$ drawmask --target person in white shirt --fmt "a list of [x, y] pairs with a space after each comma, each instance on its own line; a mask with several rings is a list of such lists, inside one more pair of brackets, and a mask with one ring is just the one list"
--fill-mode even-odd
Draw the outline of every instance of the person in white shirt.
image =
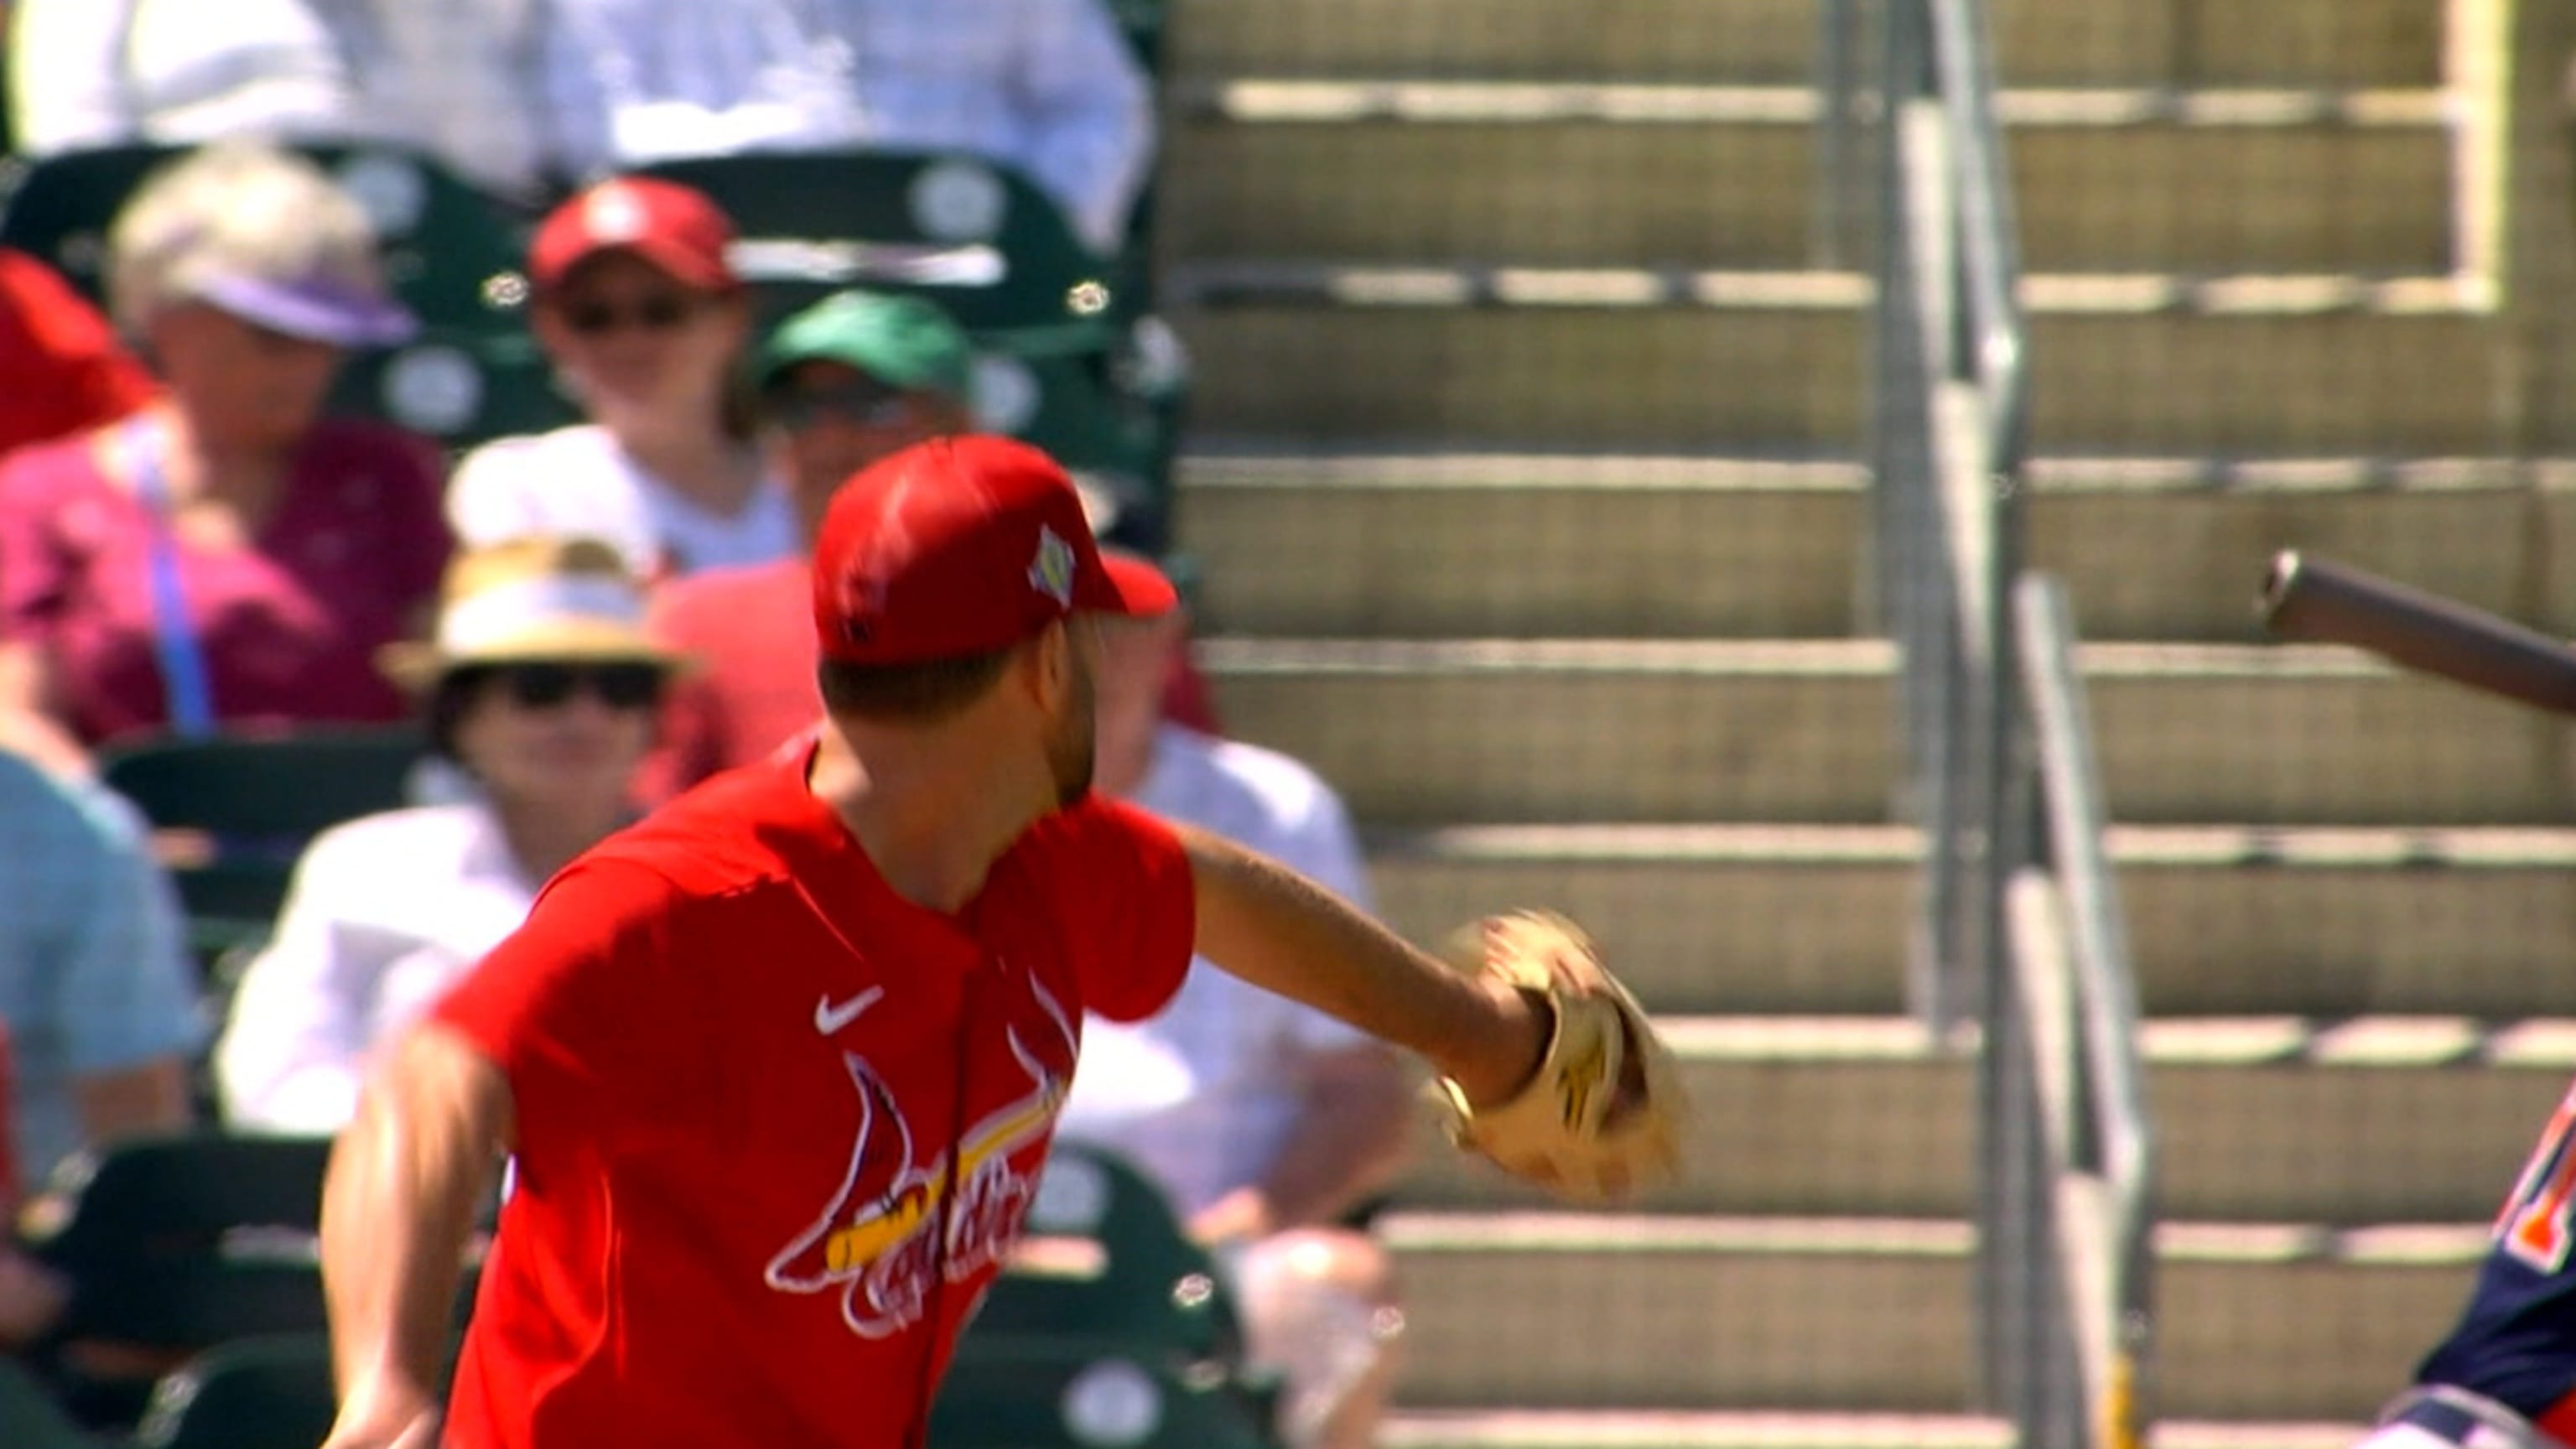
[[1155, 123], [1150, 85], [1102, 0], [439, 0], [372, 0], [413, 129], [470, 175], [480, 158], [506, 154], [510, 169], [538, 168], [575, 183], [666, 158], [767, 149], [924, 149], [976, 154], [1025, 172], [1058, 202], [1083, 238], [1105, 253], [1117, 251], [1152, 159]]
[[[1410, 1085], [1399, 1063], [1367, 1036], [1331, 1018], [1212, 969], [1194, 969], [1163, 1014], [1136, 1024], [1090, 1020], [1058, 1135], [1119, 1152], [1159, 1184], [1193, 1233], [1230, 1264], [1253, 1358], [1285, 1371], [1281, 1427], [1292, 1445], [1355, 1449], [1370, 1443], [1392, 1374], [1402, 1319], [1388, 1254], [1375, 1237], [1345, 1223], [1392, 1183], [1407, 1159], [1413, 1117]], [[1364, 866], [1344, 805], [1329, 786], [1298, 760], [1249, 744], [1212, 738], [1162, 719], [1163, 690], [1188, 637], [1186, 617], [1179, 612], [1100, 623], [1096, 788], [1271, 854], [1355, 903], [1367, 904]]]
[[797, 517], [786, 485], [759, 446], [740, 362], [755, 332], [751, 300], [725, 256], [734, 229], [714, 202], [693, 189], [659, 179], [606, 181], [565, 201], [543, 221], [530, 248], [531, 326], [590, 421], [541, 435], [496, 439], [461, 461], [448, 489], [448, 517], [461, 542], [474, 545], [532, 533], [605, 538], [649, 581], [716, 567], [768, 563], [800, 548]]
[[333, 0], [18, 0], [11, 12], [7, 52], [15, 145], [33, 156], [139, 142], [186, 144], [241, 137], [282, 140], [392, 139], [388, 118], [366, 98], [364, 48]]
[[559, 867], [628, 818], [628, 785], [651, 740], [656, 708], [680, 659], [646, 634], [644, 592], [612, 548], [593, 539], [525, 538], [462, 554], [449, 568], [435, 640], [387, 647], [386, 671], [422, 695], [433, 753], [458, 767], [474, 788], [458, 803], [391, 811], [355, 820], [319, 835], [300, 860], [274, 936], [246, 968], [213, 1061], [225, 1121], [240, 1129], [329, 1135], [349, 1120], [371, 1048], [425, 1012], [455, 978], [523, 921], [541, 884]]

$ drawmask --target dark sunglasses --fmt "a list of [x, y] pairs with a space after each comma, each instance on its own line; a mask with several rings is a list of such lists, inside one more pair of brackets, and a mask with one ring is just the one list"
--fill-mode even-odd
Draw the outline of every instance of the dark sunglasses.
[[911, 399], [905, 391], [873, 378], [862, 378], [836, 387], [817, 389], [782, 387], [766, 395], [770, 412], [784, 429], [801, 430], [827, 418], [849, 424], [874, 427], [890, 427], [902, 423], [907, 418]]
[[491, 666], [485, 673], [518, 707], [537, 711], [564, 706], [577, 691], [586, 692], [615, 710], [635, 710], [653, 707], [661, 700], [666, 674], [658, 665], [630, 662], [587, 664], [537, 662]]
[[586, 336], [599, 336], [630, 326], [653, 332], [670, 331], [685, 323], [696, 309], [695, 301], [676, 295], [663, 295], [646, 298], [628, 307], [614, 306], [603, 302], [564, 305], [561, 313], [565, 326], [574, 333]]

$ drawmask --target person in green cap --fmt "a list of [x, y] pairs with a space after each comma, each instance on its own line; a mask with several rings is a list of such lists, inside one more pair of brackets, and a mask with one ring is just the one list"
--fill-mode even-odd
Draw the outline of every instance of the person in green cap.
[[704, 570], [669, 582], [655, 593], [653, 631], [670, 647], [691, 652], [706, 666], [667, 701], [659, 743], [639, 775], [639, 795], [655, 803], [723, 769], [757, 760], [819, 719], [822, 710], [815, 682], [808, 558], [821, 517], [837, 487], [860, 469], [915, 442], [972, 431], [973, 347], [963, 332], [934, 302], [912, 296], [846, 289], [789, 316], [765, 341], [755, 365], [759, 396], [774, 430], [803, 544], [791, 555], [770, 563]]

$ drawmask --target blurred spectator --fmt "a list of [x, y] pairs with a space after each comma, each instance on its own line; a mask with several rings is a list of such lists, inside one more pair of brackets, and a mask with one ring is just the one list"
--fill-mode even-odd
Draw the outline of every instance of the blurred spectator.
[[[1394, 1179], [1406, 1156], [1412, 1116], [1408, 1078], [1376, 1041], [1344, 1024], [1200, 963], [1162, 1014], [1134, 1024], [1089, 1021], [1059, 1135], [1119, 1151], [1157, 1180], [1191, 1228], [1229, 1263], [1253, 1358], [1285, 1372], [1281, 1427], [1290, 1445], [1368, 1446], [1394, 1370], [1392, 1347], [1402, 1325], [1389, 1255], [1373, 1236], [1347, 1222]], [[1101, 620], [1096, 788], [1271, 854], [1355, 902], [1367, 903], [1364, 867], [1344, 807], [1329, 786], [1298, 761], [1255, 746], [1212, 739], [1162, 719], [1163, 688], [1188, 636], [1179, 611], [1159, 618]]]
[[20, 447], [103, 425], [140, 409], [152, 399], [156, 388], [149, 374], [117, 341], [102, 315], [41, 260], [10, 248], [0, 248], [0, 458]]
[[371, 669], [374, 649], [411, 631], [425, 612], [450, 544], [439, 509], [439, 458], [426, 441], [379, 424], [321, 420], [321, 407], [345, 348], [400, 339], [412, 321], [386, 291], [362, 211], [309, 162], [260, 145], [230, 143], [205, 148], [148, 178], [111, 227], [107, 279], [111, 314], [163, 378], [163, 397], [108, 427], [20, 451], [0, 466], [0, 718], [62, 758], [79, 759], [79, 747], [164, 728], [190, 733], [243, 722], [387, 720], [402, 714], [402, 698]]
[[956, 151], [986, 156], [1025, 172], [1059, 202], [1080, 234], [1105, 253], [1116, 251], [1150, 164], [1154, 140], [1151, 89], [1102, 0], [560, 0], [453, 0], [440, 4], [379, 0], [376, 6], [414, 130], [469, 172], [484, 157], [578, 181], [667, 157], [766, 149], [884, 148]]
[[88, 1144], [185, 1126], [189, 1117], [188, 1060], [203, 1039], [179, 909], [166, 880], [146, 852], [142, 821], [104, 787], [51, 772], [14, 753], [0, 750], [0, 845], [8, 864], [0, 873], [0, 1021], [8, 1028], [14, 1062], [14, 1125], [22, 1191], [41, 1185], [62, 1159]]
[[[55, 1322], [68, 1301], [68, 1284], [9, 1240], [5, 1229], [0, 1229], [0, 1351], [13, 1351], [34, 1341]], [[16, 1098], [14, 1056], [5, 1019], [0, 1021], [0, 1224], [16, 1223], [22, 1201], [19, 1157], [15, 1147], [14, 1104]], [[6, 1409], [0, 1409], [0, 1423], [7, 1420]]]
[[409, 1023], [462, 971], [521, 923], [543, 881], [623, 821], [632, 773], [651, 739], [653, 710], [679, 658], [645, 634], [643, 592], [612, 548], [595, 540], [526, 538], [463, 553], [450, 570], [435, 643], [389, 648], [386, 668], [422, 697], [432, 748], [476, 782], [475, 797], [460, 803], [387, 812], [348, 823], [317, 837], [301, 860], [275, 936], [245, 971], [214, 1064], [227, 1118], [233, 1126], [301, 1133], [334, 1133], [353, 1112], [366, 1057], [375, 1043]]
[[756, 760], [819, 718], [807, 550], [834, 490], [859, 469], [918, 440], [970, 430], [971, 349], [966, 336], [928, 300], [853, 290], [836, 294], [786, 319], [763, 349], [757, 377], [766, 412], [776, 423], [801, 543], [793, 552], [764, 564], [710, 571], [666, 585], [655, 597], [654, 630], [664, 640], [706, 663], [704, 672], [675, 690], [661, 743], [644, 772], [643, 796], [656, 801], [729, 767]]
[[384, 137], [386, 112], [364, 94], [362, 38], [334, 0], [17, 0], [8, 49], [13, 128], [19, 151], [33, 155], [140, 142], [192, 143], [231, 138], [318, 139]]
[[545, 219], [531, 246], [532, 326], [589, 421], [540, 435], [500, 439], [470, 453], [457, 470], [447, 505], [459, 537], [477, 545], [529, 534], [592, 536], [612, 542], [639, 573], [654, 582], [705, 568], [775, 561], [796, 549], [795, 508], [756, 443], [754, 414], [737, 370], [753, 334], [752, 303], [725, 257], [732, 226], [715, 204], [697, 191], [656, 179], [620, 179], [602, 183], [562, 204]]

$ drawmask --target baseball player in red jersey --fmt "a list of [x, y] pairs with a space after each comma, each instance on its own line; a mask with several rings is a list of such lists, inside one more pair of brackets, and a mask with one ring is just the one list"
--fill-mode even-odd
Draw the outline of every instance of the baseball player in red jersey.
[[[857, 474], [832, 505], [818, 539], [813, 594], [828, 718], [816, 739], [711, 781], [576, 861], [546, 888], [528, 920], [383, 1061], [334, 1159], [324, 1201], [323, 1256], [342, 1406], [329, 1448], [589, 1449], [601, 1445], [917, 1447], [949, 1351], [1017, 1233], [1074, 1063], [1083, 1012], [1137, 1019], [1171, 996], [1194, 949], [1238, 974], [1421, 1053], [1477, 1103], [1514, 1097], [1548, 1048], [1551, 1012], [1505, 982], [1448, 970], [1280, 865], [1090, 793], [1092, 613], [1147, 614], [1173, 606], [1169, 585], [1148, 569], [1103, 567], [1072, 485], [1041, 453], [974, 436], [918, 445]], [[468, 1225], [503, 1153], [516, 1167], [443, 1421], [434, 1391]]]

